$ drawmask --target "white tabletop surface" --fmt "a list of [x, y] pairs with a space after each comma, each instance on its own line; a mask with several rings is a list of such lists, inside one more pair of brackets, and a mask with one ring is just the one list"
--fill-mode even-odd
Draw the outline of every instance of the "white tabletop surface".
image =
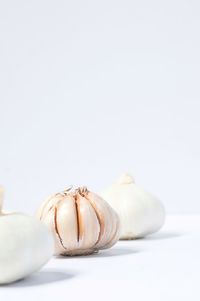
[[64, 301], [71, 300], [92, 300], [96, 301], [101, 300], [127, 300], [144, 301], [148, 300], [157, 301], [170, 301], [174, 300], [179, 301], [200, 300], [200, 215], [175, 215], [168, 216], [164, 227], [160, 232], [147, 238], [133, 241], [122, 241], [117, 243], [112, 249], [100, 252], [99, 254], [83, 257], [71, 257], [53, 258], [42, 270], [26, 279], [10, 285], [4, 286], [0, 286], [0, 301], [21, 300], [21, 301], [54, 300]]

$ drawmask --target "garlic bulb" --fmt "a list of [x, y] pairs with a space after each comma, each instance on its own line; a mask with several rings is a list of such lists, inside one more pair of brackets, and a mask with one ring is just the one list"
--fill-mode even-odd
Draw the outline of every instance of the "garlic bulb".
[[54, 236], [55, 242], [55, 254], [68, 255], [73, 255], [90, 254], [101, 249], [109, 248], [116, 243], [119, 237], [119, 218], [113, 209], [100, 197], [94, 193], [89, 191], [86, 187], [75, 189], [77, 190], [71, 192], [71, 188], [64, 191], [51, 196], [43, 203], [38, 212], [37, 215], [51, 230]]
[[0, 284], [4, 284], [19, 280], [27, 276], [41, 268], [53, 255], [54, 244], [52, 235], [42, 223], [33, 217], [18, 213], [12, 213], [10, 214], [0, 214]]
[[2, 209], [3, 200], [4, 192], [4, 191], [3, 187], [0, 186], [0, 213]]
[[161, 228], [164, 222], [165, 217], [165, 213], [164, 208], [160, 201], [149, 193], [144, 191], [144, 190], [136, 185], [132, 177], [127, 174], [123, 174], [117, 182], [112, 185], [101, 194], [104, 199], [114, 208], [120, 217], [121, 227], [120, 239], [129, 239], [140, 238], [157, 231]]

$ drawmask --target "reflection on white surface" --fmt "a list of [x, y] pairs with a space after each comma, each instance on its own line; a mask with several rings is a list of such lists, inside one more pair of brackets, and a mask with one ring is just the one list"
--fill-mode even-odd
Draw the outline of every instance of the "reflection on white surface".
[[13, 283], [7, 285], [2, 287], [17, 288], [30, 287], [34, 286], [38, 286], [47, 284], [51, 284], [55, 282], [65, 281], [73, 278], [75, 275], [61, 271], [53, 269], [44, 269], [44, 270], [37, 272], [26, 278]]
[[146, 240], [156, 240], [169, 239], [181, 237], [181, 236], [185, 234], [181, 233], [175, 232], [172, 231], [170, 232], [166, 232], [161, 230], [160, 232], [150, 235], [144, 238]]

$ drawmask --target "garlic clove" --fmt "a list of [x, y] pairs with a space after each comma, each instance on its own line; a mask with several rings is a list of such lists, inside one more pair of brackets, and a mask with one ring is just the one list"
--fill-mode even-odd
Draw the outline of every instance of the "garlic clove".
[[113, 217], [114, 222], [115, 220], [114, 225], [114, 232], [113, 230], [114, 235], [112, 236], [110, 241], [102, 248], [104, 249], [111, 248], [116, 242], [117, 241], [118, 241], [120, 236], [120, 232], [121, 226], [119, 216], [118, 218], [118, 215], [116, 219], [116, 214], [115, 217]]
[[118, 224], [119, 220], [117, 214], [113, 211], [115, 210], [110, 210], [110, 208], [109, 204], [104, 201], [101, 197], [92, 192], [88, 192], [87, 198], [92, 205], [95, 210], [99, 220], [100, 221], [101, 229], [99, 240], [94, 247], [99, 248], [103, 248], [101, 247], [107, 248], [107, 244], [108, 245], [113, 241], [114, 243], [118, 239], [119, 233], [119, 229]]
[[57, 195], [53, 195], [49, 197], [43, 202], [41, 206], [38, 210], [36, 214], [40, 219], [41, 221], [46, 216], [51, 209], [52, 208], [53, 208], [56, 203], [57, 205], [58, 199], [59, 201], [62, 197], [61, 196], [56, 194]]
[[66, 248], [62, 242], [62, 240], [58, 231], [57, 218], [57, 211], [56, 207], [52, 207], [47, 213], [46, 211], [45, 217], [43, 221], [44, 223], [49, 229], [53, 235], [54, 236], [55, 246], [55, 254], [62, 254], [66, 252]]
[[77, 205], [77, 214], [78, 222], [79, 234], [78, 241], [79, 245], [79, 249], [90, 249], [94, 246], [98, 239], [100, 231], [100, 225], [96, 214], [93, 208], [89, 202], [88, 203], [87, 199], [78, 193], [76, 201]]
[[78, 232], [77, 213], [75, 201], [75, 200], [72, 196], [68, 195], [62, 199], [61, 200], [57, 205], [57, 230], [64, 246], [67, 246], [66, 250], [69, 251], [73, 250], [73, 249], [78, 247]]

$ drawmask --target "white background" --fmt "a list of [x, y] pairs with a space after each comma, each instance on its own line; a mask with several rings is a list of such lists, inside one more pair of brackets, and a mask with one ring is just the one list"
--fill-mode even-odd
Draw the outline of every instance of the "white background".
[[51, 193], [62, 189], [71, 184], [87, 184], [92, 190], [100, 191], [115, 180], [124, 170], [132, 173], [138, 183], [161, 198], [168, 212], [200, 212], [199, 190], [200, 172], [200, 144], [199, 140], [200, 118], [200, 54], [200, 6], [199, 1], [170, 0], [166, 1], [129, 0], [75, 1], [46, 1], [42, 0], [20, 1], [0, 1], [0, 183], [6, 187], [7, 195], [7, 203], [6, 208], [34, 212], [42, 199]]

